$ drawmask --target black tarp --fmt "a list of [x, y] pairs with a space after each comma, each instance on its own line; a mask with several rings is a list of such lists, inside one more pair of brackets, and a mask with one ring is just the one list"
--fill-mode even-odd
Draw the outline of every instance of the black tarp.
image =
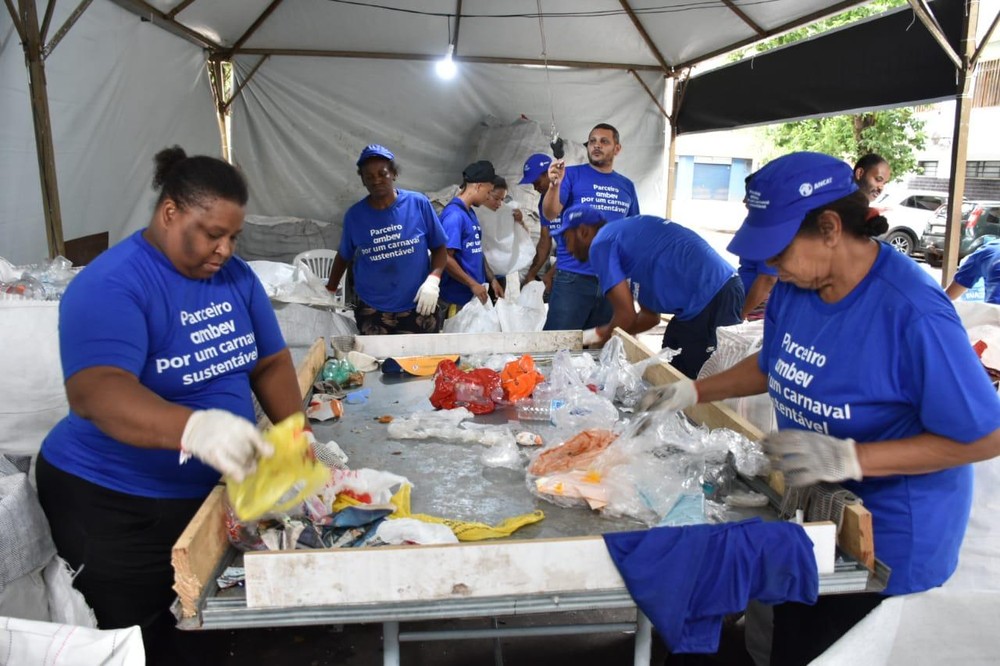
[[[677, 127], [678, 134], [725, 129], [843, 113], [861, 109], [913, 105], [956, 95], [957, 69], [910, 8], [905, 8], [894, 13], [847, 27], [753, 57], [690, 79], [684, 92], [678, 116]], [[965, 5], [964, 0], [938, 0], [929, 4], [950, 43], [958, 52]]]

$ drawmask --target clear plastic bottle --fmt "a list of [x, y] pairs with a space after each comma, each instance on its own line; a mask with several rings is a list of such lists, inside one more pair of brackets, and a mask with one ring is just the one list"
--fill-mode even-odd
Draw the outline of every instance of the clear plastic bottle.
[[552, 399], [527, 399], [516, 402], [516, 412], [519, 421], [541, 421], [553, 423], [553, 416], [555, 411], [560, 407], [565, 404], [563, 400], [554, 398]]
[[550, 400], [542, 400], [527, 399], [516, 402], [516, 413], [519, 421], [538, 421], [551, 422], [552, 404]]

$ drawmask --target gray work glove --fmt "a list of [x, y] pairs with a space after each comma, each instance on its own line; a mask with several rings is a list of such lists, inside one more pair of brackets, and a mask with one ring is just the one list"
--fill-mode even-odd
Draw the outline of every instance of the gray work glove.
[[698, 394], [694, 381], [685, 378], [669, 384], [652, 387], [646, 391], [640, 399], [636, 407], [635, 412], [662, 411], [680, 411], [696, 405], [698, 401]]
[[822, 481], [835, 482], [846, 480], [859, 480], [863, 477], [854, 439], [842, 439], [807, 430], [785, 429], [767, 436], [760, 442], [775, 468], [783, 472], [786, 485], [793, 487], [809, 486]]
[[219, 409], [195, 410], [187, 421], [181, 439], [181, 463], [193, 456], [214, 468], [224, 475], [238, 482], [243, 480], [256, 469], [256, 462], [259, 457], [270, 457], [274, 452], [272, 446], [264, 440], [262, 435], [250, 421], [225, 410]]

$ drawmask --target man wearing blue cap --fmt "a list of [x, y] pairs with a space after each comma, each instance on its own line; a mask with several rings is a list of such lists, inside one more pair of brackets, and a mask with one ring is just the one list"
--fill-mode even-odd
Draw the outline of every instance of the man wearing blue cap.
[[492, 162], [481, 160], [468, 165], [463, 171], [463, 181], [458, 193], [441, 211], [441, 219], [447, 238], [448, 257], [446, 265], [446, 273], [442, 281], [440, 297], [446, 316], [452, 316], [474, 296], [484, 304], [489, 297], [487, 288], [492, 287], [499, 296], [503, 295], [502, 287], [495, 279], [484, 260], [480, 225], [473, 208], [485, 204], [493, 189], [496, 176]]
[[892, 571], [884, 594], [825, 595], [813, 606], [783, 603], [773, 607], [772, 663], [809, 663], [888, 595], [917, 593], [944, 584], [956, 567], [971, 503], [972, 463], [1000, 455], [1000, 402], [946, 294], [915, 262], [876, 239], [888, 226], [856, 184], [850, 165], [830, 156], [803, 151], [775, 159], [754, 175], [748, 185], [748, 215], [728, 249], [750, 260], [765, 260], [777, 269], [779, 282], [772, 291], [766, 312], [762, 350], [726, 371], [694, 382], [680, 381], [652, 391], [639, 402], [642, 409], [683, 409], [702, 402], [769, 392], [780, 428], [761, 442], [788, 486], [807, 486], [821, 481], [838, 482], [861, 498], [872, 515], [875, 553]]
[[440, 221], [426, 195], [394, 187], [398, 171], [393, 153], [382, 145], [372, 144], [363, 149], [357, 161], [358, 174], [369, 194], [346, 211], [340, 244], [327, 284], [327, 289], [336, 290], [347, 267], [353, 265], [355, 289], [361, 301], [355, 310], [356, 323], [361, 334], [426, 333], [438, 332], [441, 322], [438, 312], [439, 283], [447, 260], [446, 237]]
[[[640, 215], [638, 199], [633, 182], [613, 169], [614, 160], [621, 150], [619, 132], [612, 126], [602, 122], [591, 130], [587, 143], [588, 163], [566, 167], [564, 160], [556, 160], [549, 167], [550, 186], [543, 198], [543, 217], [551, 223], [550, 233], [554, 234], [563, 209], [578, 204], [586, 204], [601, 212], [606, 222]], [[594, 268], [589, 262], [577, 258], [557, 239], [556, 264], [545, 330], [581, 330], [604, 324], [611, 319], [612, 307], [605, 297]]]
[[[742, 284], [733, 268], [697, 233], [669, 220], [653, 216], [643, 215], [608, 222], [605, 212], [586, 205], [576, 205], [563, 210], [561, 228], [553, 234], [561, 237], [569, 252], [580, 262], [589, 261], [596, 271], [602, 294], [606, 296], [613, 310], [610, 322], [584, 331], [584, 345], [606, 341], [617, 326], [634, 335], [659, 324], [661, 313], [671, 313], [673, 317], [667, 327], [665, 346], [681, 350], [671, 364], [693, 379], [716, 347], [716, 327], [740, 323], [744, 296]], [[634, 301], [638, 301], [641, 310], [635, 312]]]
[[[540, 225], [539, 239], [536, 245], [536, 252], [525, 278], [526, 283], [535, 280], [550, 257], [552, 246], [552, 240], [549, 227], [550, 223], [545, 217], [543, 211], [544, 197], [549, 188], [548, 169], [552, 162], [552, 158], [548, 155], [541, 153], [535, 153], [528, 157], [523, 166], [523, 176], [519, 183], [521, 185], [530, 185], [539, 195], [538, 213]], [[554, 272], [550, 271], [542, 278], [546, 285], [546, 291], [551, 290], [551, 279]]]

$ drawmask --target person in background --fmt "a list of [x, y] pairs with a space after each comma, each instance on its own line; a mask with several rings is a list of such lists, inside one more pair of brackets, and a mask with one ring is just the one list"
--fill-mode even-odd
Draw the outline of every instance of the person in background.
[[[599, 344], [608, 340], [617, 326], [633, 335], [659, 324], [661, 312], [672, 314], [664, 339], [669, 347], [682, 350], [670, 363], [687, 376], [694, 378], [716, 347], [718, 327], [740, 323], [744, 297], [742, 284], [732, 267], [697, 233], [669, 220], [647, 215], [608, 221], [605, 212], [586, 205], [576, 205], [563, 210], [561, 227], [554, 235], [561, 236], [569, 252], [580, 262], [588, 262], [595, 268], [601, 289], [611, 304], [614, 313], [609, 322], [583, 332], [583, 344]], [[640, 306], [639, 312], [635, 312], [635, 300]]]
[[942, 585], [954, 572], [970, 509], [973, 463], [1000, 454], [1000, 400], [976, 356], [956, 312], [940, 287], [914, 262], [874, 238], [885, 232], [888, 222], [869, 206], [868, 196], [857, 187], [851, 168], [835, 157], [805, 152], [782, 156], [763, 167], [749, 182], [748, 215], [727, 249], [752, 261], [765, 260], [777, 269], [779, 279], [767, 306], [762, 349], [727, 371], [696, 381], [684, 380], [652, 390], [640, 401], [640, 409], [680, 410], [701, 403], [768, 392], [775, 407], [779, 429], [761, 442], [789, 488], [836, 481], [860, 497], [873, 516], [874, 552], [892, 570], [885, 592], [821, 596], [815, 606], [787, 603], [774, 606], [770, 654], [772, 665], [807, 664], [888, 596], [918, 592]]
[[[550, 186], [543, 197], [543, 216], [550, 224], [549, 235], [558, 236], [556, 225], [564, 208], [579, 204], [586, 204], [602, 212], [607, 222], [640, 215], [638, 199], [633, 182], [613, 169], [614, 162], [621, 149], [619, 133], [613, 126], [601, 122], [590, 131], [587, 145], [589, 163], [567, 167], [563, 160], [552, 161], [548, 173]], [[589, 262], [580, 260], [571, 253], [562, 242], [557, 241], [557, 259], [544, 330], [585, 330], [607, 323], [612, 318], [612, 307], [599, 283], [595, 269]]]
[[[497, 214], [505, 205], [508, 192], [508, 182], [501, 176], [497, 175], [493, 181], [493, 189], [484, 203], [485, 207]], [[486, 265], [488, 271], [500, 286], [503, 291], [507, 291], [506, 274], [498, 274], [487, 258]], [[522, 211], [518, 208], [509, 208], [510, 212], [515, 224], [519, 225], [526, 233], [530, 233], [525, 225]], [[484, 246], [484, 257], [486, 252], [496, 252], [496, 243], [491, 247], [489, 243], [496, 240], [496, 235], [487, 234], [482, 234], [482, 239]], [[500, 297], [490, 286], [490, 296], [494, 300]], [[508, 239], [510, 235], [505, 232], [499, 237]], [[512, 256], [510, 250], [505, 255], [508, 259]], [[497, 233], [495, 229], [491, 229], [493, 234]]]
[[742, 319], [751, 321], [763, 319], [767, 300], [772, 288], [777, 282], [777, 272], [764, 261], [748, 261], [741, 258], [739, 263], [738, 272], [745, 291], [745, 299], [741, 314]]
[[423, 194], [397, 188], [395, 184], [399, 172], [393, 153], [384, 146], [373, 144], [363, 148], [356, 163], [359, 176], [369, 195], [350, 207], [344, 217], [344, 226], [339, 248], [327, 284], [327, 289], [335, 292], [347, 267], [353, 267], [355, 289], [361, 301], [354, 312], [359, 332], [364, 335], [400, 333], [433, 333], [439, 331], [438, 301], [441, 277], [447, 260], [446, 238], [442, 225], [429, 200]]
[[1000, 238], [988, 242], [964, 259], [953, 279], [946, 289], [946, 294], [953, 301], [959, 298], [980, 279], [984, 279], [985, 293], [985, 302], [1000, 305]]
[[854, 167], [854, 179], [858, 187], [868, 198], [870, 202], [875, 201], [882, 192], [885, 186], [891, 179], [891, 168], [888, 162], [878, 154], [868, 153], [859, 159]]
[[[535, 153], [528, 157], [523, 166], [523, 175], [519, 185], [530, 185], [540, 195], [539, 199], [538, 212], [540, 225], [539, 236], [534, 257], [525, 278], [525, 283], [536, 280], [550, 258], [552, 247], [552, 240], [549, 229], [550, 223], [545, 217], [543, 210], [544, 197], [549, 188], [548, 168], [553, 159], [548, 155], [540, 153]], [[555, 273], [553, 265], [541, 278], [545, 284], [545, 291], [549, 292], [552, 287], [552, 279]]]
[[243, 224], [248, 191], [242, 175], [230, 164], [208, 156], [189, 156], [178, 146], [158, 152], [153, 184], [159, 195], [149, 224], [99, 256], [69, 284], [60, 304], [60, 353], [70, 411], [45, 437], [37, 462], [37, 488], [58, 553], [78, 572], [73, 582], [93, 609], [102, 630], [140, 625], [148, 655], [160, 657], [178, 640], [169, 607], [174, 598], [171, 548], [222, 475], [240, 481], [254, 470], [257, 458], [273, 453], [255, 426], [254, 396], [274, 424], [303, 409], [294, 365], [265, 290], [248, 265], [232, 253]]
[[493, 183], [496, 176], [493, 165], [489, 161], [481, 160], [468, 165], [463, 172], [463, 181], [458, 193], [442, 210], [441, 219], [447, 238], [448, 257], [446, 265], [447, 273], [442, 281], [440, 296], [446, 317], [454, 316], [473, 296], [484, 304], [489, 297], [489, 287], [502, 298], [503, 289], [496, 281], [483, 259], [480, 226], [473, 208], [485, 204], [494, 187]]

